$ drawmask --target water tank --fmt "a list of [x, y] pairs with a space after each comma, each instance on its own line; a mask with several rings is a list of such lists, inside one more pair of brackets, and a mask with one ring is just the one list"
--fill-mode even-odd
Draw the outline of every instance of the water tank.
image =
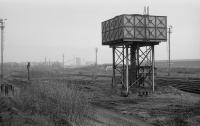
[[124, 42], [150, 42], [157, 42], [166, 41], [167, 39], [167, 17], [165, 16], [142, 15], [139, 14], [124, 14], [115, 17], [106, 21], [102, 22], [102, 44], [105, 45], [110, 45], [119, 43]]

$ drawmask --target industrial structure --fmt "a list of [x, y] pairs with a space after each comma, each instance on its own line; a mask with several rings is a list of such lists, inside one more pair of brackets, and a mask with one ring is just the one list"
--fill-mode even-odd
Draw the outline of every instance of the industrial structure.
[[162, 41], [167, 41], [167, 16], [155, 16], [147, 14], [142, 15], [138, 14], [124, 14], [115, 17], [106, 21], [102, 22], [102, 45], [108, 45], [112, 48], [113, 56], [113, 68], [112, 87], [115, 88], [116, 86], [116, 76], [120, 75], [120, 81], [122, 85], [122, 92], [124, 92], [126, 96], [128, 96], [129, 90], [133, 87], [141, 87], [143, 88], [148, 87], [154, 91], [154, 71], [155, 65], [154, 50], [154, 46], [159, 44]]

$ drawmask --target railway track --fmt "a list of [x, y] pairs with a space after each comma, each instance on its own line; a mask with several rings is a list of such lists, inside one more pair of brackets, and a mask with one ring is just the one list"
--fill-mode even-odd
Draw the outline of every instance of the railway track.
[[169, 85], [174, 87], [183, 91], [194, 93], [200, 94], [200, 78], [189, 78], [173, 77], [156, 77], [155, 82], [156, 80], [157, 85], [165, 86], [166, 84], [166, 86]]
[[[174, 87], [183, 91], [194, 93], [200, 94], [200, 78], [183, 77], [176, 77], [160, 76], [156, 76], [155, 78], [155, 82], [158, 84], [156, 85], [165, 86], [169, 85]], [[112, 75], [107, 75], [104, 74], [100, 75], [96, 75], [97, 78], [101, 77], [105, 77], [112, 78]], [[85, 76], [90, 77], [93, 75], [77, 74], [70, 74], [67, 76], [71, 75], [76, 76]]]
[[[169, 85], [181, 90], [184, 91], [192, 93], [195, 93], [200, 94], [200, 78], [182, 77], [172, 77], [162, 76], [158, 76], [155, 78], [155, 82], [158, 84], [156, 85], [165, 86]], [[112, 78], [112, 76], [110, 75], [95, 75], [98, 77], [105, 77]], [[75, 76], [92, 76], [90, 75], [78, 75], [78, 74]]]
[[[174, 87], [183, 91], [194, 93], [200, 94], [200, 78], [183, 77], [176, 77], [160, 76], [156, 76], [155, 81], [158, 84], [156, 85], [165, 86], [169, 85]], [[96, 75], [98, 79], [98, 77], [105, 77], [112, 78], [112, 75], [107, 75], [103, 74], [101, 75]], [[88, 75], [82, 74], [83, 75], [78, 74], [74, 74], [72, 75], [79, 76], [90, 76], [92, 75]]]
[[[156, 76], [155, 79], [156, 84], [159, 86], [165, 86], [169, 85], [181, 90], [188, 92], [200, 94], [200, 78], [180, 77], [176, 77], [160, 76]], [[91, 77], [95, 75], [85, 74], [66, 74], [63, 76], [80, 76]], [[91, 81], [88, 82], [86, 79], [86, 81], [80, 80], [68, 80], [70, 84], [71, 83], [91, 83]], [[112, 75], [106, 74], [98, 74], [94, 76], [96, 76], [96, 80], [98, 78], [104, 77], [108, 78], [112, 78]]]

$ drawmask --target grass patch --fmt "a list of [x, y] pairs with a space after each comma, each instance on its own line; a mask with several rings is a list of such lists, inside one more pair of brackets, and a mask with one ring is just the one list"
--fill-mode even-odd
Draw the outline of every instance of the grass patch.
[[[15, 107], [23, 113], [27, 113], [25, 114], [26, 119], [21, 120], [20, 124], [21, 123], [26, 124], [30, 124], [40, 126], [53, 124], [54, 125], [62, 125], [69, 126], [73, 124], [73, 123], [77, 125], [82, 125], [87, 117], [91, 116], [93, 112], [91, 110], [87, 96], [82, 92], [77, 90], [76, 88], [72, 86], [68, 86], [67, 84], [63, 83], [50, 82], [46, 82], [44, 83], [34, 83], [30, 85], [26, 89], [22, 90], [21, 91], [19, 95], [14, 98], [15, 103]], [[29, 116], [32, 115], [34, 116]]]
[[195, 104], [190, 106], [184, 106], [180, 105], [176, 106], [171, 106], [167, 108], [161, 108], [155, 109], [150, 112], [150, 115], [156, 117], [169, 115], [170, 116], [166, 118], [166, 120], [162, 121], [164, 120], [158, 121], [160, 120], [155, 120], [155, 122], [153, 122], [154, 125], [159, 126], [188, 126], [190, 125], [188, 121], [188, 119], [189, 119], [196, 116], [200, 115], [200, 102], [199, 102]]

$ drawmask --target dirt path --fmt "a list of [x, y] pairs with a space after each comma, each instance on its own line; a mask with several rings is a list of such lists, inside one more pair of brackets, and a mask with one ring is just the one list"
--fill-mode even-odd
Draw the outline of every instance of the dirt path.
[[138, 119], [133, 117], [134, 116], [128, 116], [121, 114], [115, 112], [107, 109], [99, 108], [95, 108], [96, 112], [96, 116], [95, 114], [94, 119], [89, 120], [87, 125], [90, 126], [152, 126], [152, 125]]

